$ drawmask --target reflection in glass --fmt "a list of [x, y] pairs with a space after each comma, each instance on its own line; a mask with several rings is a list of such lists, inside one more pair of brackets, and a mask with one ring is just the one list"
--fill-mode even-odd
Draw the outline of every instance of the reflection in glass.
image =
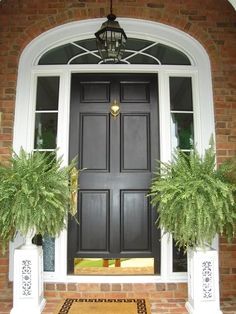
[[193, 110], [192, 91], [192, 81], [191, 77], [170, 77], [170, 100], [171, 110], [174, 111], [191, 111]]
[[172, 145], [172, 149], [177, 148], [183, 149], [187, 149], [188, 150], [193, 148], [194, 140], [193, 116], [192, 112], [191, 114], [185, 113], [172, 113], [171, 116], [171, 125]]
[[87, 275], [85, 274], [92, 275], [90, 274], [99, 275], [153, 275], [155, 271], [154, 270], [154, 258], [124, 258], [120, 259], [120, 258], [115, 259], [113, 258], [109, 259], [97, 258], [74, 258], [74, 273], [72, 274], [79, 275]]
[[36, 106], [36, 110], [58, 110], [58, 106], [59, 88], [59, 77], [38, 77], [37, 80], [37, 87]]
[[50, 237], [48, 236], [44, 236], [43, 239], [42, 243], [43, 251], [43, 257], [44, 267], [44, 271], [50, 272], [54, 272], [55, 270], [55, 238]]
[[57, 123], [57, 113], [36, 113], [35, 128], [35, 141], [34, 145], [35, 149], [52, 149], [56, 148]]
[[173, 240], [172, 248], [173, 256], [173, 272], [187, 272], [187, 255], [182, 248], [180, 249], [175, 245], [175, 241]]

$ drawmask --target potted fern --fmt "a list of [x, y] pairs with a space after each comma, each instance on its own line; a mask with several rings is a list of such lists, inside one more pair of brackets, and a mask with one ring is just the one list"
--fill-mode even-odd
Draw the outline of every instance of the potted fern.
[[189, 155], [179, 150], [174, 153], [172, 162], [166, 163], [159, 163], [159, 168], [152, 182], [150, 194], [152, 198], [151, 203], [157, 207], [158, 215], [157, 225], [167, 233], [171, 234], [179, 247], [182, 247], [188, 254], [188, 277], [189, 299], [186, 306], [190, 313], [221, 313], [219, 307], [219, 292], [217, 287], [218, 281], [218, 267], [217, 252], [211, 249], [211, 245], [216, 234], [225, 234], [229, 241], [231, 240], [234, 235], [236, 222], [236, 208], [234, 194], [235, 188], [235, 184], [226, 179], [229, 168], [224, 168], [216, 169], [215, 160], [215, 155], [213, 145], [206, 151], [203, 157], [194, 149]]
[[[76, 204], [77, 178], [78, 172], [73, 161], [68, 167], [62, 167], [62, 158], [56, 158], [55, 152], [41, 152], [39, 151], [28, 153], [21, 148], [19, 154], [14, 153], [8, 164], [0, 165], [0, 240], [2, 241], [4, 250], [10, 240], [13, 240], [17, 232], [26, 238], [26, 244], [15, 250], [14, 259], [14, 296], [12, 314], [27, 313], [27, 308], [32, 313], [41, 313], [45, 303], [43, 296], [42, 264], [42, 248], [32, 244], [32, 237], [36, 234], [44, 235], [55, 237], [65, 228], [68, 214], [68, 212], [75, 213]], [[71, 176], [71, 184], [68, 182]]]

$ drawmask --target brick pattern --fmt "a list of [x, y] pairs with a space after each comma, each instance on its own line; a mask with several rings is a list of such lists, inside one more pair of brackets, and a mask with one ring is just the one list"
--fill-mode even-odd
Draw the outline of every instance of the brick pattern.
[[[231, 156], [236, 155], [236, 98], [235, 85], [236, 55], [235, 51], [236, 43], [236, 12], [227, 0], [205, 0], [203, 6], [201, 1], [189, 0], [180, 1], [166, 0], [113, 0], [114, 13], [119, 17], [141, 18], [173, 26], [189, 34], [201, 43], [205, 48], [209, 56], [212, 68], [212, 75], [216, 129], [216, 139], [217, 157], [219, 163]], [[29, 42], [43, 32], [62, 24], [83, 19], [105, 17], [109, 11], [109, 1], [105, 0], [24, 0], [20, 1], [10, 0], [1, 0], [0, 5], [0, 162], [8, 159], [12, 144], [14, 113], [14, 108], [18, 62], [22, 51]], [[227, 245], [222, 237], [220, 246], [221, 252], [220, 260], [221, 274], [221, 292], [224, 297], [236, 295], [235, 277], [236, 273], [236, 243]], [[9, 290], [7, 280], [7, 258], [0, 256], [0, 296], [5, 295]], [[103, 285], [103, 289], [110, 291], [110, 286]], [[62, 285], [57, 289], [65, 289]], [[112, 288], [117, 289], [118, 285]]]
[[10, 301], [12, 297], [12, 283], [8, 282], [9, 260], [8, 257], [8, 251], [6, 251], [6, 252], [3, 256], [2, 251], [1, 243], [0, 242], [0, 305], [3, 299], [5, 301]]
[[59, 302], [66, 298], [146, 298], [150, 303], [152, 313], [179, 313], [183, 314], [187, 313], [185, 306], [187, 295], [187, 284], [181, 283], [177, 284], [173, 283], [166, 284], [162, 283], [158, 284], [145, 283], [133, 284], [112, 284], [104, 283], [98, 284], [94, 283], [86, 284], [69, 283], [71, 284], [49, 283], [45, 285], [45, 296], [47, 300], [47, 304], [43, 314], [52, 314], [57, 307]]

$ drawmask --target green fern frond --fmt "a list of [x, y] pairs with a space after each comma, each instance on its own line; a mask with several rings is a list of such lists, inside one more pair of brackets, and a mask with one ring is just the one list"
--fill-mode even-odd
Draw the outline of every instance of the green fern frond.
[[71, 168], [75, 166], [75, 160], [67, 167], [62, 167], [62, 157], [56, 158], [55, 152], [39, 152], [39, 151], [28, 153], [21, 148], [19, 154], [13, 153], [9, 166], [0, 165], [1, 182], [0, 185], [0, 238], [5, 246], [12, 238], [18, 230], [21, 234], [26, 234], [28, 230], [34, 228], [37, 234], [52, 236], [57, 236], [65, 226], [69, 210], [71, 189], [69, 182], [69, 175]]
[[176, 150], [173, 156], [173, 161], [169, 163], [158, 163], [158, 170], [152, 182], [150, 195], [151, 197], [151, 203], [157, 208], [158, 216], [157, 225], [165, 230], [165, 232], [171, 233], [178, 246], [182, 247], [185, 249], [205, 246], [210, 245], [216, 234], [225, 232], [229, 240], [234, 236], [236, 223], [236, 206], [234, 194], [235, 192], [235, 186], [231, 183], [223, 179], [223, 169], [220, 175], [216, 169], [214, 146], [212, 144], [202, 157], [195, 149], [188, 155], [180, 150]]

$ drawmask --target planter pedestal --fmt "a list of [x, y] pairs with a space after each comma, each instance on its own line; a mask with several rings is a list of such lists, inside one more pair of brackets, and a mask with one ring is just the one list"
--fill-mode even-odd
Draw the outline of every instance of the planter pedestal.
[[13, 300], [13, 307], [10, 314], [39, 314], [42, 312], [46, 302], [43, 296], [43, 255], [42, 248], [35, 245], [30, 244], [30, 246], [26, 241], [26, 245], [23, 245], [20, 249], [15, 249], [14, 256], [14, 267]]
[[215, 250], [209, 250], [195, 249], [197, 250], [188, 252], [188, 301], [186, 304], [186, 308], [190, 314], [222, 314], [220, 309], [219, 286], [219, 277], [218, 256], [218, 252]]

